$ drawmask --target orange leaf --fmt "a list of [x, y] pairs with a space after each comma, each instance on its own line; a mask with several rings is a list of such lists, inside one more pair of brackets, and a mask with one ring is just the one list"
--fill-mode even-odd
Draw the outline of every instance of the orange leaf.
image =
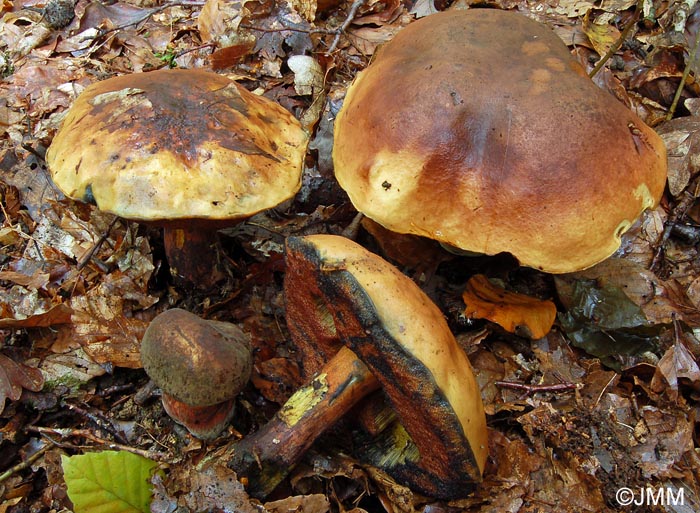
[[475, 275], [468, 281], [467, 286], [463, 294], [463, 299], [466, 305], [465, 315], [470, 318], [486, 319], [499, 325], [509, 332], [537, 339], [544, 337], [550, 330], [554, 322], [556, 314], [556, 308], [553, 302], [546, 300], [541, 300], [521, 294], [510, 292], [493, 284], [485, 275]]

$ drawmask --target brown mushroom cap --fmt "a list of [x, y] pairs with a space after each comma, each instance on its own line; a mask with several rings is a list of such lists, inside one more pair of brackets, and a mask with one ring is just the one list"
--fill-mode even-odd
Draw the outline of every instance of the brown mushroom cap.
[[307, 136], [293, 115], [274, 102], [253, 94], [224, 76], [202, 70], [161, 70], [120, 76], [92, 84], [77, 98], [48, 150], [46, 159], [56, 185], [69, 197], [86, 201], [94, 201], [100, 209], [130, 219], [150, 221], [191, 219], [195, 218], [216, 220], [244, 218], [276, 205], [293, 196], [300, 187]]
[[248, 381], [252, 370], [252, 359], [249, 337], [236, 326], [230, 323], [207, 320], [181, 309], [172, 309], [159, 314], [149, 325], [142, 340], [141, 349], [141, 359], [144, 369], [150, 377], [164, 392], [178, 401], [194, 407], [209, 406], [229, 400], [236, 396]]
[[660, 137], [620, 102], [593, 84], [560, 39], [550, 29], [519, 14], [489, 9], [436, 13], [411, 24], [380, 50], [371, 65], [352, 83], [336, 123], [333, 155], [336, 177], [357, 209], [392, 231], [422, 235], [467, 250], [488, 254], [510, 252], [524, 265], [556, 273], [584, 269], [608, 257], [619, 247], [620, 237], [644, 210], [658, 204], [666, 182], [666, 152]]

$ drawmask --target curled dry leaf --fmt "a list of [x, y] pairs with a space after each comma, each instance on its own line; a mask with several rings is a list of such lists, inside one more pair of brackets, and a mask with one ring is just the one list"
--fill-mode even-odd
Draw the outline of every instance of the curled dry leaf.
[[589, 10], [584, 17], [583, 22], [583, 30], [597, 53], [601, 56], [605, 55], [608, 51], [619, 38], [620, 34], [619, 30], [609, 23], [611, 15], [607, 13], [592, 19], [592, 10]]
[[19, 399], [23, 388], [34, 392], [38, 392], [43, 388], [44, 380], [42, 373], [37, 369], [17, 362], [0, 353], [0, 413], [2, 413], [5, 403], [5, 399], [9, 398], [12, 402]]
[[521, 294], [508, 291], [494, 284], [485, 275], [475, 275], [468, 282], [462, 297], [466, 305], [464, 313], [468, 318], [486, 319], [499, 325], [509, 332], [518, 334], [534, 339], [542, 338], [550, 331], [556, 316], [556, 307], [553, 302], [546, 300], [541, 300]]
[[651, 383], [652, 388], [658, 393], [665, 391], [673, 399], [678, 398], [679, 380], [684, 380], [690, 383], [693, 387], [698, 388], [700, 385], [700, 368], [691, 353], [683, 343], [677, 343], [670, 347], [663, 356], [657, 365], [655, 373]]
[[685, 189], [692, 178], [700, 169], [700, 116], [690, 116], [689, 117], [677, 118], [664, 123], [657, 127], [657, 131], [664, 141], [667, 149], [668, 161], [668, 179], [669, 191], [675, 196], [679, 196]]
[[63, 304], [53, 304], [50, 299], [40, 296], [36, 289], [30, 290], [18, 285], [5, 289], [0, 289], [0, 328], [45, 327], [70, 322], [71, 309]]
[[239, 26], [245, 17], [249, 15], [250, 11], [246, 6], [249, 0], [238, 1], [224, 0], [207, 0], [197, 19], [197, 26], [203, 42], [215, 42], [224, 47], [245, 43], [255, 39], [252, 35], [240, 33]]

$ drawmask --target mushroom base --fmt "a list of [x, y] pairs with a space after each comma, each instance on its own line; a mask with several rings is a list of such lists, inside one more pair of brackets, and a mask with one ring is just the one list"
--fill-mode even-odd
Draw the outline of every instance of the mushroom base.
[[191, 406], [179, 401], [164, 393], [162, 396], [162, 403], [166, 412], [173, 420], [182, 425], [194, 436], [200, 439], [209, 440], [216, 438], [228, 425], [232, 418], [235, 412], [235, 400], [230, 400], [208, 406]]

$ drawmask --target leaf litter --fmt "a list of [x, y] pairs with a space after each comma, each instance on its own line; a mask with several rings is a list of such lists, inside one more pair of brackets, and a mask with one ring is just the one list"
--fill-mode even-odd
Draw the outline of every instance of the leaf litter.
[[[163, 3], [136, 0], [108, 3], [77, 0], [74, 19], [63, 30], [48, 27], [37, 10], [42, 2], [4, 1], [0, 23], [0, 185], [2, 223], [0, 241], [0, 471], [9, 470], [0, 482], [3, 511], [47, 511], [71, 508], [61, 473], [60, 456], [119, 447], [158, 454], [165, 473], [155, 478], [152, 511], [365, 511], [409, 512], [496, 511], [619, 511], [615, 495], [620, 487], [684, 489], [686, 511], [699, 510], [700, 299], [697, 110], [696, 62], [692, 58], [700, 17], [696, 2], [640, 2], [640, 18], [594, 79], [660, 131], [670, 150], [669, 194], [629, 232], [618, 255], [582, 273], [553, 277], [529, 270], [513, 270], [501, 261], [459, 258], [421, 241], [399, 242], [367, 221], [359, 225], [358, 239], [404, 268], [441, 306], [476, 371], [489, 421], [490, 456], [483, 481], [469, 498], [444, 504], [418, 495], [352, 456], [353, 420], [346, 419], [324, 436], [266, 504], [250, 499], [233, 472], [215, 462], [231, 442], [258, 429], [301, 383], [294, 351], [286, 331], [281, 287], [283, 238], [291, 234], [344, 233], [356, 214], [331, 177], [332, 123], [348, 85], [380, 46], [417, 17], [472, 2], [297, 0], [287, 2], [206, 0]], [[115, 75], [167, 67], [214, 68], [288, 107], [313, 132], [302, 192], [291, 206], [258, 215], [233, 231], [222, 232], [221, 256], [227, 278], [208, 293], [187, 293], [171, 285], [159, 231], [143, 224], [128, 223], [66, 199], [52, 186], [41, 157], [72, 101], [89, 83]], [[155, 315], [176, 305], [212, 319], [236, 322], [251, 334], [256, 357], [255, 377], [240, 398], [234, 423], [223, 436], [207, 445], [193, 439], [166, 416], [140, 365], [138, 353], [142, 333]], [[553, 27], [588, 71], [610, 50], [633, 18], [637, 2], [564, 0], [555, 3], [503, 1], [491, 6], [518, 10]], [[481, 273], [519, 293], [557, 303], [558, 319], [547, 336], [534, 340], [507, 332], [487, 320], [465, 318], [461, 294], [469, 278]], [[663, 122], [686, 66], [692, 70], [680, 94], [674, 120]], [[639, 345], [622, 352], [624, 341]], [[640, 506], [633, 511], [664, 511]]]

